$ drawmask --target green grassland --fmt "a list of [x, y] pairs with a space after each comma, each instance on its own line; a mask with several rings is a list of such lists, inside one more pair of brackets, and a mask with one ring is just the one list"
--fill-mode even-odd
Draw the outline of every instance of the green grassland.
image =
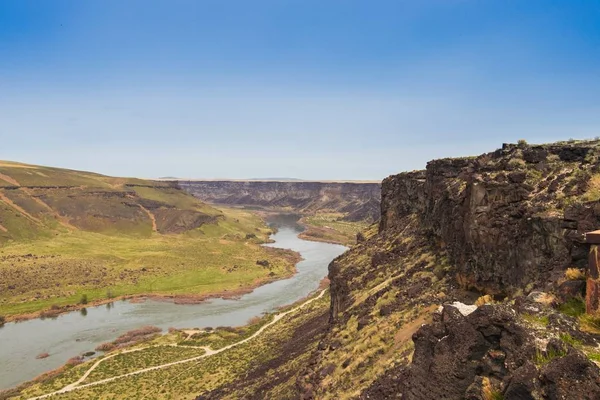
[[[169, 183], [110, 177], [90, 173], [4, 162], [0, 162], [0, 304], [0, 314], [12, 318], [19, 315], [45, 311], [49, 316], [67, 306], [74, 307], [86, 297], [88, 302], [98, 302], [120, 297], [137, 295], [186, 296], [199, 297], [216, 294], [232, 294], [293, 273], [295, 257], [294, 253], [260, 246], [272, 232], [259, 217], [243, 210], [217, 209], [202, 202]], [[258, 265], [256, 261], [269, 259], [269, 267]]]
[[320, 212], [313, 215], [309, 215], [302, 218], [300, 222], [308, 229], [300, 235], [303, 239], [350, 245], [356, 243], [356, 237], [357, 233], [363, 231], [369, 226], [368, 222], [362, 221], [356, 222], [343, 220], [344, 214], [338, 213], [332, 213]]

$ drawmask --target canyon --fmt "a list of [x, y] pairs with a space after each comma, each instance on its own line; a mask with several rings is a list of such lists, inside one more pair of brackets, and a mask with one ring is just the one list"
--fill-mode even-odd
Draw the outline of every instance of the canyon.
[[201, 200], [208, 203], [235, 206], [259, 207], [269, 209], [287, 210], [307, 214], [312, 214], [318, 212], [342, 213], [345, 221], [361, 221], [374, 222], [379, 219], [381, 193], [379, 182], [296, 181], [222, 180], [181, 180], [177, 182], [180, 187]]

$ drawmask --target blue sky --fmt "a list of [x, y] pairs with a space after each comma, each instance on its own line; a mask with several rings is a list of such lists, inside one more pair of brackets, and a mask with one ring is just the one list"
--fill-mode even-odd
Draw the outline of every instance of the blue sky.
[[523, 138], [532, 143], [600, 136], [600, 1], [477, 0], [236, 0], [157, 1], [87, 0], [51, 1], [1, 0], [0, 7], [0, 159], [89, 170], [118, 176], [218, 178], [293, 177], [309, 179], [380, 179], [397, 172], [422, 168], [431, 158], [477, 154]]

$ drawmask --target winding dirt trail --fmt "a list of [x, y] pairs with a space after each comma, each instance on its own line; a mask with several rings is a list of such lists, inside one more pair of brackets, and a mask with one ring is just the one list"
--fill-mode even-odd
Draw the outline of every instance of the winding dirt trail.
[[143, 211], [147, 214], [151, 221], [152, 225], [153, 232], [158, 232], [157, 228], [157, 224], [155, 216], [146, 208], [143, 205], [139, 204], [138, 205], [142, 211]]
[[[278, 314], [268, 323], [263, 326], [252, 335], [247, 338], [240, 341], [216, 350], [206, 347], [197, 347], [205, 350], [205, 354], [187, 359], [181, 360], [139, 370], [125, 374], [85, 384], [81, 384], [91, 373], [96, 368], [104, 361], [121, 354], [139, 351], [147, 349], [151, 347], [160, 347], [164, 345], [152, 346], [136, 349], [125, 350], [108, 356], [97, 361], [91, 366], [81, 378], [74, 382], [57, 391], [36, 397], [30, 398], [27, 400], [35, 400], [48, 398], [55, 395], [93, 386], [101, 385], [119, 379], [169, 367], [203, 359], [220, 353], [248, 342], [263, 333], [269, 327], [273, 325], [286, 316], [301, 309], [311, 303], [323, 297], [327, 289], [323, 289], [318, 295], [287, 311]], [[169, 346], [179, 347], [177, 344]], [[193, 346], [184, 346], [187, 347], [195, 347]]]

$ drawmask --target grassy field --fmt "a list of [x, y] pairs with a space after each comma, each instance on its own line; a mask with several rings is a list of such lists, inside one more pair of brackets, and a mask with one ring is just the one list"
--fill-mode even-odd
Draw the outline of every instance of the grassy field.
[[366, 229], [370, 225], [366, 222], [355, 222], [342, 220], [343, 214], [337, 213], [319, 213], [303, 217], [300, 221], [307, 229], [299, 236], [304, 239], [347, 245], [352, 245], [356, 243], [356, 237], [357, 233]]
[[[46, 315], [51, 316], [65, 310], [126, 296], [146, 295], [203, 297], [207, 295], [236, 293], [274, 279], [290, 276], [294, 270], [295, 253], [262, 247], [271, 231], [259, 217], [243, 210], [217, 209], [202, 202], [168, 182], [149, 181], [132, 178], [116, 178], [85, 172], [0, 161], [0, 315], [10, 320], [20, 316]], [[256, 263], [261, 260], [270, 260], [267, 268]]]
[[[244, 211], [223, 209], [223, 219], [186, 233], [177, 235], [154, 234], [146, 238], [79, 231], [63, 234], [50, 238], [13, 244], [0, 248], [0, 315], [8, 316], [33, 312], [49, 308], [79, 303], [85, 294], [88, 302], [122, 296], [148, 294], [173, 295], [207, 295], [249, 288], [263, 282], [292, 274], [294, 270], [293, 253], [263, 247], [258, 244], [267, 240], [270, 230], [258, 217]], [[257, 260], [269, 259], [268, 269], [256, 264]]]

